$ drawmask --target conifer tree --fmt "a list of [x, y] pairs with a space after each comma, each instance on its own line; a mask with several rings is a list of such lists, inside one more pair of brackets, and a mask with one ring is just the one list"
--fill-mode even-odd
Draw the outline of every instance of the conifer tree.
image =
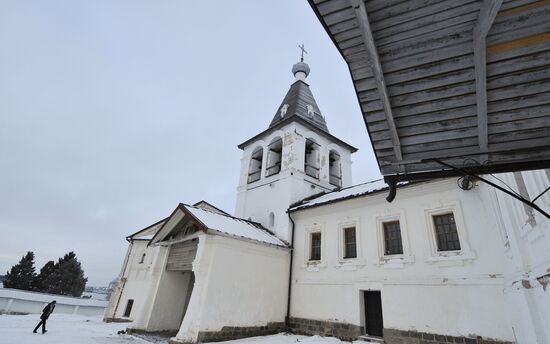
[[47, 286], [47, 292], [55, 294], [74, 296], [79, 297], [83, 293], [87, 280], [84, 276], [84, 273], [81, 267], [81, 263], [78, 261], [74, 252], [70, 252], [62, 258], [59, 258], [58, 262], [53, 266], [54, 271], [47, 277], [43, 283]]
[[55, 272], [55, 271], [57, 267], [56, 263], [53, 261], [48, 261], [41, 269], [39, 274], [38, 274], [34, 280], [33, 285], [33, 290], [41, 292], [48, 292], [47, 278]]
[[6, 274], [5, 279], [3, 283], [5, 288], [11, 288], [25, 290], [32, 290], [33, 282], [36, 275], [35, 273], [34, 260], [34, 253], [29, 250], [26, 255], [22, 257], [18, 264], [14, 265]]

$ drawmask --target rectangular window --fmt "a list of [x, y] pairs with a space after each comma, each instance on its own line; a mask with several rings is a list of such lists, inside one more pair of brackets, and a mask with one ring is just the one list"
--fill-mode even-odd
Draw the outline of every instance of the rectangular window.
[[433, 216], [433, 220], [435, 228], [438, 251], [452, 251], [461, 250], [461, 248], [456, 225], [455, 220], [453, 213], [447, 213], [449, 214], [435, 215]]
[[310, 236], [311, 241], [310, 254], [310, 261], [317, 261], [321, 260], [321, 233], [319, 232], [314, 232], [316, 233], [311, 233], [311, 238]]
[[357, 256], [356, 241], [356, 231], [355, 227], [349, 227], [343, 229], [344, 241], [344, 259], [352, 258], [356, 258]]
[[384, 236], [385, 250], [385, 255], [392, 255], [403, 254], [402, 240], [399, 221], [392, 221], [383, 223]]
[[130, 316], [134, 301], [133, 299], [129, 299], [126, 306], [123, 317], [128, 317]]

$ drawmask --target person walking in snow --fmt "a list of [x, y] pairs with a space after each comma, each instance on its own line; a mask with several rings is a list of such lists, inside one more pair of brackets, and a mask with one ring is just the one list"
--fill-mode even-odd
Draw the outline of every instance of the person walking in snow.
[[47, 305], [46, 305], [42, 312], [41, 319], [41, 320], [38, 324], [33, 331], [33, 333], [37, 333], [37, 329], [41, 326], [42, 326], [42, 333], [43, 335], [46, 331], [47, 333], [46, 326], [46, 322], [50, 315], [54, 310], [56, 302], [55, 300], [54, 300]]

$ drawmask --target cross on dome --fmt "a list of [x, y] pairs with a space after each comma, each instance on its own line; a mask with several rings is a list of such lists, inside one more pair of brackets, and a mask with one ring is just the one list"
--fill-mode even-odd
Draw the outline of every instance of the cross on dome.
[[309, 53], [305, 50], [303, 42], [302, 45], [298, 45], [298, 46], [301, 50], [301, 62], [303, 62], [304, 58], [304, 53], [308, 54], [306, 53]]
[[302, 45], [298, 45], [298, 46], [301, 50], [301, 57], [300, 62], [297, 63], [293, 65], [292, 70], [293, 75], [295, 76], [296, 80], [299, 80], [304, 81], [307, 77], [309, 75], [310, 69], [307, 63], [303, 62], [304, 58], [304, 53], [306, 54], [308, 53], [305, 49], [303, 42]]

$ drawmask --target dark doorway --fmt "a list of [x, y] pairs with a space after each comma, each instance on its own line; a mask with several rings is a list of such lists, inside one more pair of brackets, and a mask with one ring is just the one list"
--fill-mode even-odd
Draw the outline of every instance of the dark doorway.
[[372, 336], [383, 337], [383, 323], [382, 308], [381, 295], [380, 291], [364, 291], [365, 324], [366, 334]]
[[126, 306], [123, 317], [128, 317], [130, 316], [134, 301], [133, 299], [129, 299]]

